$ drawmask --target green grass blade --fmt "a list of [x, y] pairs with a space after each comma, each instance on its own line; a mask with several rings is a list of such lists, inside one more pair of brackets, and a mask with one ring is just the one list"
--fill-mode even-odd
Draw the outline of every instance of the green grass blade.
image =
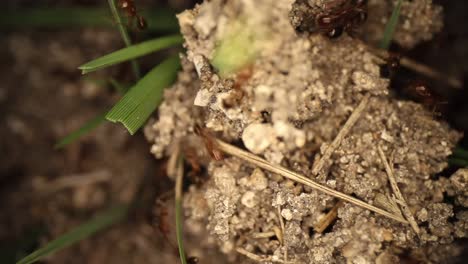
[[95, 217], [91, 220], [82, 224], [74, 229], [50, 242], [43, 247], [35, 251], [24, 258], [17, 262], [17, 264], [28, 264], [33, 263], [53, 253], [71, 245], [84, 239], [103, 229], [124, 219], [127, 213], [129, 207], [126, 205], [120, 205], [111, 208]]
[[65, 146], [71, 143], [83, 135], [88, 133], [94, 129], [99, 125], [105, 120], [106, 113], [103, 113], [85, 123], [83, 126], [66, 136], [59, 141], [54, 147], [57, 149], [63, 148]]
[[[125, 44], [126, 48], [127, 47], [131, 46], [131, 40], [126, 28], [121, 17], [116, 4], [116, 0], [108, 0], [108, 4], [110, 8], [113, 17], [116, 22], [117, 27]], [[135, 76], [136, 80], [140, 80], [141, 74], [140, 68], [138, 63], [136, 60], [132, 60], [131, 63], [132, 69]]]
[[[86, 27], [115, 27], [116, 23], [112, 19], [107, 8], [60, 8], [49, 7], [45, 8], [8, 10], [4, 9], [0, 10], [0, 30], [35, 29], [39, 28], [56, 29], [62, 30], [66, 29]], [[178, 32], [179, 28], [178, 23], [173, 10], [159, 8], [146, 12], [142, 12], [148, 23], [147, 31], [154, 32]]]
[[467, 160], [468, 160], [468, 151], [462, 148], [458, 147], [454, 149], [453, 153], [453, 157], [460, 158]]
[[450, 157], [448, 161], [450, 165], [458, 167], [461, 167], [468, 168], [468, 160], [461, 159], [453, 157]]
[[110, 77], [109, 82], [113, 88], [121, 94], [125, 94], [129, 88], [127, 84], [123, 84], [119, 82], [113, 78], [111, 78]]
[[114, 52], [89, 62], [79, 67], [83, 74], [91, 72], [107, 67], [126, 61], [140, 57], [160, 50], [166, 48], [183, 43], [183, 38], [179, 35], [172, 35], [151, 40], [143, 42], [139, 44], [133, 45], [123, 49]]
[[106, 119], [113, 122], [121, 122], [132, 135], [144, 124], [147, 119], [156, 108], [162, 100], [163, 90], [171, 84], [175, 80], [180, 64], [178, 56], [174, 56], [168, 59], [167, 59], [153, 69], [147, 74], [125, 94], [123, 98], [110, 110], [106, 116]]
[[380, 44], [380, 48], [383, 49], [388, 50], [389, 47], [393, 38], [394, 32], [395, 32], [399, 17], [401, 8], [402, 0], [399, 0], [393, 11], [389, 21], [388, 22], [385, 29], [383, 38]]
[[177, 167], [176, 179], [175, 192], [175, 207], [176, 235], [178, 247], [180, 258], [182, 264], [186, 264], [187, 263], [184, 246], [183, 237], [183, 223], [182, 208], [183, 176], [184, 172], [183, 165], [183, 157], [179, 157]]

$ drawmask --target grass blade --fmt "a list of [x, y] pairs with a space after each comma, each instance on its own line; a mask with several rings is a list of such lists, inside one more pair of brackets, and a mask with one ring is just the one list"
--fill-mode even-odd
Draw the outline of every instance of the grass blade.
[[[116, 23], [118, 29], [124, 42], [127, 47], [131, 46], [131, 40], [126, 28], [123, 23], [122, 19], [119, 13], [117, 6], [115, 2], [117, 0], [108, 0], [108, 3], [113, 17]], [[132, 60], [131, 63], [133, 72], [137, 81], [141, 76], [140, 68], [136, 60]]]
[[390, 19], [387, 24], [385, 29], [383, 38], [380, 44], [380, 48], [383, 49], [387, 50], [390, 46], [398, 21], [401, 9], [402, 0], [399, 0], [397, 4], [393, 10]]
[[[49, 7], [45, 8], [24, 9], [10, 10], [1, 9], [0, 13], [0, 30], [34, 29], [41, 28], [67, 30], [71, 28], [94, 27], [115, 27], [116, 24], [109, 15], [109, 10], [104, 8], [60, 8]], [[178, 32], [178, 23], [173, 10], [159, 8], [146, 12], [142, 12], [148, 23], [147, 31], [154, 32]]]
[[456, 147], [458, 148], [455, 148], [452, 155], [454, 156], [452, 157], [455, 157], [463, 159], [468, 160], [468, 151], [460, 147]]
[[451, 156], [448, 160], [449, 164], [453, 166], [465, 168], [468, 168], [468, 160], [461, 159], [452, 157]]
[[81, 127], [63, 138], [58, 142], [56, 144], [53, 148], [59, 149], [71, 143], [83, 135], [88, 133], [94, 129], [99, 125], [105, 120], [106, 113], [102, 113], [87, 122]]
[[183, 43], [183, 38], [179, 35], [172, 35], [151, 40], [143, 42], [139, 44], [133, 45], [114, 52], [89, 62], [79, 67], [83, 74], [84, 74], [108, 67], [116, 64], [143, 56], [160, 50], [166, 48], [179, 44]]
[[184, 246], [183, 237], [183, 228], [182, 205], [182, 198], [183, 176], [184, 172], [183, 167], [183, 159], [181, 156], [178, 161], [177, 168], [176, 178], [175, 193], [175, 205], [176, 209], [175, 213], [176, 221], [176, 234], [178, 247], [180, 258], [182, 264], [186, 264], [187, 263]]
[[126, 205], [120, 205], [111, 208], [95, 217], [91, 220], [82, 224], [74, 229], [50, 242], [43, 247], [35, 251], [24, 258], [17, 262], [17, 264], [28, 264], [33, 263], [51, 254], [86, 238], [103, 229], [124, 219], [127, 213], [129, 207]]
[[175, 80], [180, 63], [178, 56], [170, 57], [154, 68], [126, 93], [122, 99], [110, 110], [106, 116], [106, 119], [113, 122], [121, 122], [132, 135], [144, 124], [147, 119], [160, 103], [162, 99], [163, 89], [170, 85]]

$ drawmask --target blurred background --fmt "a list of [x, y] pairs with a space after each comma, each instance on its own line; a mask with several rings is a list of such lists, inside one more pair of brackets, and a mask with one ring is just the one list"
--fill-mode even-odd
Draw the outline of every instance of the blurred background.
[[[53, 147], [60, 139], [77, 129], [89, 120], [107, 110], [118, 100], [119, 95], [111, 84], [111, 78], [124, 85], [130, 85], [133, 80], [130, 64], [124, 63], [83, 77], [77, 67], [81, 64], [123, 47], [123, 43], [110, 14], [105, 0], [2, 0], [0, 12], [0, 206], [0, 263], [13, 263], [46, 242], [68, 231], [115, 204], [128, 204], [138, 199], [138, 203], [120, 223], [47, 258], [41, 263], [179, 263], [171, 210], [166, 208], [168, 203], [165, 199], [173, 188], [173, 183], [164, 176], [165, 161], [157, 161], [150, 155], [149, 148], [141, 131], [132, 137], [122, 126], [106, 122], [90, 133], [60, 150]], [[425, 80], [447, 103], [442, 118], [448, 120], [453, 127], [466, 132], [468, 128], [468, 27], [468, 3], [464, 1], [441, 1], [435, 1], [445, 8], [445, 28], [434, 40], [422, 44], [409, 52], [394, 45], [391, 49], [465, 81], [463, 89], [455, 89], [429, 80]], [[134, 42], [179, 32], [175, 14], [196, 4], [194, 0], [139, 0], [135, 3], [148, 21], [148, 29], [129, 28]], [[157, 52], [139, 60], [143, 71], [147, 71], [166, 56], [165, 52]], [[204, 254], [206, 260], [199, 263], [214, 263], [221, 255], [214, 250]], [[414, 77], [414, 73], [403, 72], [399, 75], [402, 82]], [[468, 150], [468, 140], [465, 136], [460, 145]], [[188, 237], [187, 248], [195, 241]], [[163, 229], [165, 219], [169, 219], [167, 228]], [[457, 166], [452, 166], [449, 170], [456, 170]]]

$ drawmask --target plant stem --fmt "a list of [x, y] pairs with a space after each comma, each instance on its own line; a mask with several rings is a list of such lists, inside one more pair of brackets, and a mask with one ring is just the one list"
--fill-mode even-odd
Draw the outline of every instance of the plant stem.
[[176, 234], [179, 252], [180, 258], [182, 264], [186, 264], [187, 263], [185, 254], [183, 238], [183, 230], [182, 207], [182, 192], [183, 172], [184, 174], [183, 167], [183, 159], [180, 155], [178, 162], [176, 170], [176, 180], [175, 191], [176, 223]]
[[[108, 0], [112, 15], [114, 18], [117, 24], [118, 29], [127, 48], [128, 47], [132, 45], [131, 40], [127, 30], [126, 29], [121, 18], [115, 2], [117, 0]], [[132, 60], [131, 63], [133, 72], [137, 81], [141, 78], [140, 68], [136, 60]]]

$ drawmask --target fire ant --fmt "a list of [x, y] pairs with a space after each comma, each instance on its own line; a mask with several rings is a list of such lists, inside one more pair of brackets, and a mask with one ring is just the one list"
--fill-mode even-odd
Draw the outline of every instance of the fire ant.
[[230, 108], [234, 106], [244, 97], [245, 93], [243, 89], [242, 88], [248, 81], [252, 76], [253, 74], [253, 66], [249, 65], [238, 72], [234, 81], [233, 90], [230, 97], [227, 98], [223, 100], [223, 106], [227, 108]]
[[441, 109], [440, 105], [448, 104], [444, 100], [443, 102], [441, 97], [430, 89], [428, 84], [422, 81], [418, 80], [410, 83], [406, 89], [410, 96], [414, 97], [417, 100], [423, 104], [426, 108], [431, 109], [434, 114], [441, 115]]
[[389, 53], [387, 60], [386, 58], [386, 63], [381, 69], [381, 75], [386, 78], [393, 79], [393, 78], [400, 67], [400, 63], [401, 55], [397, 53]]
[[333, 6], [336, 2], [341, 2], [336, 9], [332, 7], [325, 7], [328, 9], [323, 13], [318, 15], [315, 20], [318, 31], [324, 34], [330, 38], [335, 38], [340, 37], [344, 30], [351, 36], [353, 36], [356, 27], [364, 23], [367, 19], [367, 0], [347, 0], [344, 2], [341, 0], [331, 2]]
[[134, 19], [136, 19], [136, 25], [139, 30], [143, 30], [147, 28], [147, 23], [145, 18], [137, 13], [136, 7], [134, 1], [135, 0], [119, 0], [118, 5], [119, 8], [126, 12], [129, 19], [129, 24], [131, 25], [132, 24]]
[[320, 33], [330, 38], [337, 38], [342, 35], [343, 32], [347, 32], [350, 36], [354, 35], [356, 27], [364, 23], [367, 19], [367, 0], [333, 0], [328, 2], [324, 7], [322, 11], [318, 11], [310, 6], [307, 2], [307, 0], [296, 0], [290, 13], [291, 24], [300, 32], [307, 31], [311, 33]]
[[194, 132], [203, 139], [206, 148], [210, 156], [217, 161], [224, 159], [224, 155], [223, 154], [221, 150], [220, 152], [218, 145], [215, 140], [213, 135], [206, 129], [201, 127], [197, 124], [194, 128]]

